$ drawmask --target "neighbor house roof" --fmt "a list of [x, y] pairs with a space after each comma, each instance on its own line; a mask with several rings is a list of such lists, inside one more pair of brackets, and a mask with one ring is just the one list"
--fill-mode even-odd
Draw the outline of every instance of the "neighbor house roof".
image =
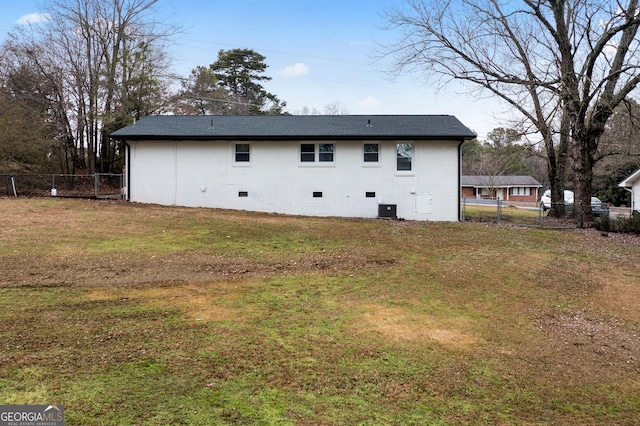
[[640, 180], [640, 169], [638, 169], [638, 170], [624, 180], [618, 185], [620, 186], [618, 187], [629, 188], [633, 187], [634, 183], [635, 183]]
[[113, 138], [131, 140], [176, 140], [180, 139], [201, 140], [259, 140], [370, 139], [425, 139], [466, 140], [475, 138], [476, 134], [462, 124], [456, 117], [448, 115], [373, 115], [301, 116], [291, 115], [257, 116], [180, 116], [164, 115], [146, 117], [111, 134]]
[[461, 176], [461, 186], [481, 188], [490, 187], [496, 188], [503, 187], [543, 187], [537, 180], [530, 176]]

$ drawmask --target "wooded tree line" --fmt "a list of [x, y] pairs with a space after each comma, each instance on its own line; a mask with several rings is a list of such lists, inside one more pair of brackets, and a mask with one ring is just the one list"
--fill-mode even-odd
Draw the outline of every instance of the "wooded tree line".
[[157, 23], [154, 7], [159, 0], [49, 0], [44, 3], [45, 22], [15, 29], [0, 48], [0, 122], [4, 131], [0, 136], [0, 173], [35, 172], [76, 173], [121, 172], [124, 152], [117, 142], [109, 138], [110, 133], [149, 114], [173, 113], [186, 114], [281, 114], [286, 104], [264, 89], [260, 83], [271, 79], [263, 74], [267, 67], [264, 56], [250, 49], [221, 50], [211, 66], [197, 66], [187, 78], [172, 74], [166, 48], [179, 29]]
[[[618, 106], [602, 136], [600, 147], [599, 158], [594, 169], [593, 195], [616, 206], [630, 206], [630, 193], [617, 185], [640, 167], [640, 106], [636, 102], [630, 101]], [[494, 128], [483, 140], [476, 139], [466, 142], [462, 148], [462, 174], [493, 177], [507, 175], [530, 175], [540, 182], [544, 188], [549, 188], [546, 153], [538, 144], [532, 143], [516, 129]], [[573, 189], [572, 182], [568, 180], [566, 189]], [[569, 169], [571, 169], [571, 158], [569, 158]]]
[[[622, 143], [635, 138], [637, 105], [632, 99], [640, 79], [639, 0], [520, 0], [501, 2], [494, 0], [405, 0], [386, 15], [391, 28], [403, 35], [396, 44], [383, 46], [382, 55], [395, 57], [398, 73], [410, 69], [418, 72], [433, 83], [464, 82], [468, 88], [502, 99], [511, 111], [509, 128], [521, 136], [528, 155], [522, 164], [545, 170], [543, 181], [551, 187], [553, 200], [560, 201], [563, 188], [572, 187], [578, 200], [588, 205], [601, 170], [616, 174], [622, 167], [612, 156], [632, 158], [638, 154], [636, 145]], [[198, 66], [186, 78], [172, 74], [166, 48], [179, 30], [159, 23], [154, 8], [160, 0], [45, 0], [43, 12], [49, 17], [45, 22], [14, 30], [0, 48], [0, 119], [7, 130], [0, 137], [0, 172], [53, 170], [65, 173], [119, 171], [122, 166], [122, 148], [107, 136], [118, 128], [152, 113], [207, 114], [283, 114], [286, 103], [264, 89], [266, 58], [251, 49], [221, 50], [211, 64]], [[487, 145], [476, 149], [481, 167], [488, 167]], [[590, 222], [590, 210], [584, 209], [580, 223]], [[508, 147], [497, 144], [496, 150], [514, 150], [519, 144]], [[562, 214], [563, 203], [558, 203], [554, 214]], [[508, 130], [499, 137], [513, 138]]]

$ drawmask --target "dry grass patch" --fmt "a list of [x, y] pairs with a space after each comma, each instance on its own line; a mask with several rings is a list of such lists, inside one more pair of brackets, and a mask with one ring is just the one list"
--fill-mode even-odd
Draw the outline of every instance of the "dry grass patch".
[[247, 284], [238, 280], [232, 283], [223, 282], [182, 284], [176, 283], [169, 283], [164, 286], [149, 286], [138, 288], [99, 287], [88, 291], [87, 298], [93, 301], [107, 301], [128, 300], [155, 309], [181, 309], [189, 319], [197, 321], [242, 321], [241, 313], [231, 305], [239, 298], [238, 292], [245, 291]]
[[470, 349], [481, 340], [470, 332], [471, 325], [469, 320], [462, 318], [436, 318], [423, 313], [416, 313], [409, 309], [396, 307], [388, 307], [377, 305], [365, 305], [362, 319], [367, 327], [358, 326], [358, 333], [366, 330], [380, 333], [386, 338], [396, 341], [425, 342], [432, 341], [450, 349], [459, 349], [463, 350]]
[[606, 268], [591, 271], [594, 281], [599, 283], [598, 287], [594, 292], [591, 298], [592, 303], [602, 306], [606, 311], [618, 313], [620, 316], [637, 325], [640, 325], [640, 261], [638, 264], [625, 267], [619, 265], [613, 264]]

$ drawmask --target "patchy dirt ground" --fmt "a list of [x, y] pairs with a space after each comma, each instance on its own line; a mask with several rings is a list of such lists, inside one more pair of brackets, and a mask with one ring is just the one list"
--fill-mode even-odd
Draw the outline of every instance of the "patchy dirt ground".
[[[129, 289], [133, 292], [145, 292], [145, 287], [155, 286], [157, 304], [165, 297], [181, 297], [184, 304], [193, 307], [193, 318], [233, 316], [233, 312], [207, 310], [208, 302], [192, 284], [202, 282], [231, 282], [248, 278], [317, 273], [348, 274], [365, 268], [384, 267], [393, 264], [394, 259], [365, 250], [359, 251], [319, 250], [309, 253], [264, 258], [219, 255], [192, 250], [166, 254], [92, 254], [71, 249], [69, 253], [33, 254], [26, 250], [18, 254], [0, 251], [2, 266], [0, 288], [76, 286], [90, 288], [90, 297], [99, 300], [109, 297], [105, 291], [110, 285]], [[550, 306], [546, 309], [528, 312], [535, 326], [541, 335], [536, 342], [545, 341], [545, 347], [526, 346], [522, 354], [511, 348], [503, 350], [506, 357], [517, 358], [539, 370], [541, 376], [549, 375], [584, 383], [615, 377], [636, 384], [640, 378], [640, 309], [639, 260], [626, 253], [623, 247], [637, 248], [640, 244], [638, 236], [603, 234], [594, 229], [562, 230], [578, 237], [579, 246], [574, 248], [577, 252], [584, 248], [615, 251], [609, 257], [614, 260], [619, 257], [623, 266], [617, 270], [614, 264], [590, 272], [591, 264], [572, 259], [568, 265], [584, 276], [590, 273], [590, 279], [567, 285], [566, 291], [581, 292], [582, 306]], [[365, 310], [358, 333], [373, 331], [400, 343], [429, 339], [448, 349], [468, 352], [490, 346], [494, 351], [496, 343], [489, 342], [474, 333], [472, 321], [461, 316], [446, 323], [396, 307], [388, 307], [374, 301], [360, 307]], [[82, 234], [82, 207], [77, 212], [66, 210], [53, 217], [51, 211], [42, 215], [29, 207], [28, 214], [19, 209], [5, 214], [0, 241], [20, 239], [19, 230], [34, 227], [44, 230], [57, 228]], [[408, 235], [413, 224], [409, 222], [397, 222], [392, 224], [399, 235]], [[162, 287], [180, 283], [185, 290], [178, 294], [168, 290], [163, 293]], [[152, 214], [179, 214], [138, 205]], [[129, 232], [136, 227], [135, 221], [118, 225]], [[509, 226], [490, 224], [466, 224], [463, 226]], [[114, 213], [123, 214], [122, 206], [116, 205]], [[106, 209], [115, 208], [107, 202], [99, 207]], [[585, 250], [585, 259], [594, 254]], [[281, 220], [265, 218], [264, 222]], [[563, 284], [553, 280], [553, 285]]]
[[4, 270], [0, 280], [0, 287], [13, 287], [74, 286], [91, 287], [108, 285], [115, 286], [143, 286], [149, 284], [234, 280], [252, 277], [265, 277], [297, 273], [309, 273], [359, 269], [372, 262], [361, 255], [353, 254], [317, 253], [291, 258], [284, 261], [221, 256], [193, 253], [162, 254], [150, 257], [123, 256], [118, 254], [70, 256], [63, 257], [23, 255], [4, 258]]
[[560, 359], [564, 359], [565, 364], [572, 363], [571, 368], [579, 368], [585, 376], [603, 370], [615, 370], [627, 372], [633, 377], [640, 373], [640, 334], [635, 328], [631, 327], [622, 320], [615, 318], [608, 318], [589, 311], [573, 311], [559, 310], [547, 314], [538, 318], [537, 323], [539, 329], [553, 336], [553, 345]]

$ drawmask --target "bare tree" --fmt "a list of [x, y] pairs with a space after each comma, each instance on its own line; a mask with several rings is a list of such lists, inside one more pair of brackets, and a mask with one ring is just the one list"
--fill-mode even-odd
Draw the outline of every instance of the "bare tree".
[[521, 135], [513, 129], [497, 128], [489, 132], [486, 141], [475, 148], [473, 158], [469, 165], [474, 175], [482, 177], [483, 183], [489, 190], [492, 194], [496, 195], [498, 177], [508, 175], [514, 175], [526, 173], [526, 167], [523, 162], [527, 154], [528, 150], [527, 146], [521, 144]]
[[321, 115], [321, 112], [315, 108], [310, 109], [308, 106], [303, 106], [301, 110], [298, 110], [293, 113], [295, 115]]
[[98, 170], [111, 171], [115, 165], [118, 149], [108, 137], [108, 133], [118, 126], [125, 125], [137, 115], [145, 114], [155, 109], [148, 105], [143, 108], [139, 102], [151, 99], [149, 91], [162, 92], [162, 78], [167, 66], [164, 53], [164, 43], [173, 32], [173, 28], [161, 27], [153, 20], [152, 10], [158, 0], [47, 0], [43, 9], [51, 17], [47, 22], [12, 32], [8, 45], [16, 62], [32, 66], [58, 84], [59, 105], [72, 132], [72, 143], [75, 147], [75, 163], [94, 172]]
[[57, 58], [45, 47], [27, 37], [18, 40], [14, 34], [2, 45], [2, 59], [0, 68], [3, 84], [17, 97], [28, 102], [32, 109], [39, 110], [47, 115], [46, 120], [50, 129], [51, 151], [52, 157], [59, 162], [60, 171], [67, 174], [74, 174], [80, 155], [76, 135], [72, 121], [72, 111], [68, 108], [71, 103], [69, 99], [64, 68]]
[[[391, 10], [387, 16], [392, 28], [403, 30], [403, 35], [395, 45], [385, 47], [383, 53], [396, 56], [397, 72], [414, 69], [426, 73], [427, 77], [442, 84], [457, 80], [468, 84], [469, 89], [489, 93], [503, 100], [519, 114], [544, 143], [549, 167], [549, 178], [553, 200], [561, 199], [569, 153], [573, 156], [573, 179], [577, 202], [590, 207], [593, 172], [600, 137], [612, 112], [636, 87], [640, 80], [637, 32], [640, 19], [637, 0], [627, 0], [624, 4], [616, 0], [523, 0], [508, 2], [493, 0], [463, 0], [456, 2], [444, 0], [405, 0], [405, 7]], [[578, 219], [581, 224], [592, 220], [590, 208], [585, 208]]]
[[612, 160], [609, 162], [629, 161], [630, 158], [635, 158], [635, 161], [640, 161], [640, 105], [635, 101], [631, 99], [627, 99], [616, 108], [607, 124], [604, 132], [600, 139], [599, 147], [597, 155], [597, 160]]
[[33, 172], [41, 172], [48, 171], [49, 167], [48, 155], [51, 148], [48, 143], [49, 130], [47, 124], [45, 111], [43, 109], [44, 104], [38, 98], [35, 103], [32, 99], [23, 97], [21, 93], [10, 88], [1, 88], [0, 93], [0, 126], [3, 130], [0, 134], [0, 173]]
[[334, 101], [324, 106], [324, 114], [327, 115], [348, 115], [350, 112], [348, 108], [337, 101]]
[[349, 109], [338, 101], [332, 101], [324, 106], [323, 110], [321, 111], [316, 108], [310, 108], [305, 106], [300, 110], [293, 113], [299, 115], [347, 115], [350, 113]]

